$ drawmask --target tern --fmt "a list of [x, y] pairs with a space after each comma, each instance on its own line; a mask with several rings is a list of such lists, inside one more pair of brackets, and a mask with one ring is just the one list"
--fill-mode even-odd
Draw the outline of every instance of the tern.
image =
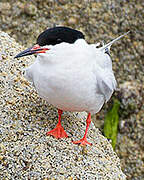
[[68, 27], [59, 26], [59, 27], [50, 28], [41, 33], [38, 37], [36, 43], [33, 47], [27, 49], [15, 56], [15, 58], [19, 58], [25, 56], [37, 54], [36, 60], [32, 65], [25, 69], [25, 77], [32, 83], [39, 95], [41, 97], [54, 106], [58, 108], [58, 122], [57, 127], [47, 133], [47, 135], [51, 135], [58, 139], [63, 138], [67, 138], [68, 136], [61, 124], [61, 116], [64, 111], [79, 112], [86, 111], [88, 114], [86, 121], [86, 129], [83, 138], [77, 141], [73, 141], [74, 144], [87, 145], [87, 144], [91, 145], [93, 144], [87, 141], [87, 134], [91, 121], [91, 114], [94, 114], [100, 111], [105, 102], [109, 100], [113, 93], [116, 88], [117, 84], [115, 78], [112, 68], [112, 61], [110, 55], [110, 48], [112, 44], [121, 38], [129, 33], [128, 32], [118, 37], [112, 41], [107, 44], [104, 44], [100, 47], [97, 46], [100, 44], [88, 44], [85, 39], [85, 37], [82, 32]]

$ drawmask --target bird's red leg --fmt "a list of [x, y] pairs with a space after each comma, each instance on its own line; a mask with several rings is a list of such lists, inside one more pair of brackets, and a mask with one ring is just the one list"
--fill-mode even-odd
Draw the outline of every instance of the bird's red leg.
[[58, 109], [58, 123], [56, 127], [57, 128], [55, 128], [52, 130], [46, 133], [46, 135], [49, 135], [53, 136], [58, 139], [63, 138], [67, 138], [68, 136], [64, 130], [64, 129], [61, 124], [61, 116], [63, 112], [63, 111]]
[[86, 124], [87, 122], [85, 133], [83, 138], [78, 141], [73, 141], [74, 144], [79, 144], [83, 146], [88, 144], [91, 145], [93, 144], [91, 142], [90, 144], [87, 140], [87, 136], [86, 138], [88, 130], [88, 129], [91, 122], [91, 113], [89, 113], [87, 117]]

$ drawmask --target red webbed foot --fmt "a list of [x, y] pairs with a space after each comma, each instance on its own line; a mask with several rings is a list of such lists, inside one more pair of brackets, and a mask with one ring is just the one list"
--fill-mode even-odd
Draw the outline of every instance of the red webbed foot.
[[46, 133], [47, 137], [49, 135], [53, 136], [58, 139], [63, 138], [67, 138], [68, 136], [61, 124], [61, 115], [63, 112], [63, 111], [58, 109], [58, 113], [59, 117], [58, 119], [58, 123], [56, 127], [57, 128], [55, 128], [52, 130]]
[[86, 119], [87, 124], [85, 132], [84, 137], [78, 141], [73, 141], [74, 144], [78, 144], [82, 146], [84, 146], [88, 144], [88, 145], [92, 145], [93, 144], [88, 142], [86, 137], [87, 135], [88, 129], [91, 122], [91, 114], [89, 113], [87, 117], [87, 121]]
[[73, 141], [74, 144], [78, 144], [82, 146], [88, 145], [87, 144], [92, 146], [92, 143], [88, 142], [86, 138], [83, 138], [78, 141]]
[[52, 130], [46, 133], [46, 135], [50, 135], [53, 136], [58, 139], [63, 138], [67, 138], [68, 136], [64, 129], [61, 125], [57, 125], [56, 128], [55, 128]]

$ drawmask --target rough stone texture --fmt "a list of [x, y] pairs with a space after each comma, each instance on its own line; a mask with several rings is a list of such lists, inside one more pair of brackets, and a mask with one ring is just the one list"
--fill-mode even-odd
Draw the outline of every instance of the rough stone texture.
[[93, 146], [82, 147], [77, 145], [72, 144], [72, 140], [79, 139], [84, 134], [86, 113], [65, 113], [62, 117], [64, 126], [69, 136], [69, 139], [57, 140], [50, 136], [46, 136], [46, 132], [55, 127], [57, 120], [57, 115], [56, 110], [39, 97], [31, 86], [22, 76], [22, 69], [33, 62], [34, 58], [29, 57], [18, 59], [13, 59], [14, 55], [21, 51], [23, 48], [18, 44], [4, 32], [0, 32], [0, 113], [0, 179], [13, 179], [17, 180], [21, 179], [25, 180], [26, 179], [71, 179], [112, 180], [124, 180], [125, 176], [122, 172], [120, 166], [120, 162], [116, 154], [113, 150], [110, 144], [92, 124], [88, 136], [89, 141], [93, 143]]
[[[144, 179], [144, 102], [144, 48], [144, 33], [143, 29], [144, 25], [144, 0], [73, 0], [33, 0], [29, 1], [25, 0], [0, 0], [0, 29], [1, 29], [9, 34], [26, 47], [30, 47], [36, 40], [35, 38], [44, 30], [48, 27], [52, 27], [56, 25], [63, 25], [72, 27], [79, 30], [83, 31], [86, 36], [87, 41], [91, 43], [95, 43], [102, 41], [108, 42], [114, 38], [129, 30], [132, 32], [129, 35], [113, 45], [111, 48], [111, 54], [113, 61], [113, 68], [118, 82], [119, 90], [114, 95], [121, 100], [119, 131], [116, 150], [116, 151], [121, 161], [122, 168], [124, 172], [129, 180], [140, 180]], [[103, 129], [103, 121], [108, 108], [109, 109], [112, 102], [109, 102], [96, 117], [95, 126]]]

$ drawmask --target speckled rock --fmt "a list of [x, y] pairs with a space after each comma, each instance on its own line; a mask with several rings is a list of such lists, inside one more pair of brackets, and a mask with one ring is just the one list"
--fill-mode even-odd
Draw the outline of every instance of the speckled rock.
[[0, 2], [0, 13], [5, 14], [5, 15], [8, 14], [8, 10], [9, 12], [11, 8], [10, 3], [6, 2]]
[[61, 140], [57, 140], [50, 136], [46, 136], [46, 132], [55, 127], [57, 120], [57, 116], [56, 109], [48, 104], [36, 94], [35, 90], [31, 86], [22, 76], [23, 69], [34, 61], [33, 56], [29, 57], [17, 59], [13, 58], [17, 53], [24, 49], [4, 32], [0, 32], [0, 111], [0, 134], [1, 132], [0, 141], [0, 179], [16, 179], [14, 180], [23, 179], [75, 179], [88, 179], [95, 180], [93, 179], [106, 180], [125, 180], [125, 176], [121, 171], [119, 158], [117, 156], [114, 152], [109, 142], [100, 134], [99, 130], [95, 128], [93, 124], [91, 125], [88, 137], [89, 141], [93, 143], [93, 146], [82, 147], [77, 145], [72, 144], [72, 140], [78, 139], [83, 135], [85, 128], [85, 123], [86, 113], [71, 113], [65, 112], [61, 119], [63, 119], [62, 123], [69, 136], [69, 138]]
[[26, 3], [28, 4], [25, 4], [24, 8], [24, 12], [28, 15], [31, 16], [35, 16], [37, 13], [37, 8], [34, 4], [30, 3]]
[[[144, 134], [144, 92], [144, 70], [144, 54], [144, 35], [143, 31], [144, 17], [143, 19], [144, 4], [144, 0], [133, 0], [129, 1], [123, 0], [109, 0], [111, 1], [103, 0], [104, 1], [96, 0], [69, 0], [71, 1], [63, 0], [35, 0], [29, 1], [36, 7], [37, 11], [34, 16], [30, 16], [26, 13], [24, 8], [28, 1], [26, 0], [18, 0], [20, 1], [12, 0], [1, 0], [0, 9], [0, 29], [14, 37], [18, 42], [26, 47], [31, 47], [36, 40], [38, 34], [47, 28], [59, 25], [63, 25], [72, 27], [81, 31], [85, 34], [86, 40], [90, 43], [95, 43], [102, 41], [108, 42], [118, 36], [129, 30], [132, 32], [129, 35], [116, 43], [111, 48], [111, 54], [113, 61], [113, 69], [119, 86], [125, 84], [125, 85], [129, 82], [136, 84], [136, 88], [129, 91], [128, 104], [125, 98], [128, 91], [124, 88], [119, 88], [122, 95], [120, 101], [121, 101], [120, 122], [118, 139], [116, 149], [116, 151], [121, 160], [121, 165], [123, 170], [126, 175], [128, 180], [140, 180], [144, 179]], [[112, 103], [112, 98], [96, 116], [95, 125], [103, 130], [104, 118]], [[118, 98], [117, 93], [112, 96]], [[129, 104], [135, 105], [133, 107]], [[95, 119], [94, 115], [92, 119]]]

